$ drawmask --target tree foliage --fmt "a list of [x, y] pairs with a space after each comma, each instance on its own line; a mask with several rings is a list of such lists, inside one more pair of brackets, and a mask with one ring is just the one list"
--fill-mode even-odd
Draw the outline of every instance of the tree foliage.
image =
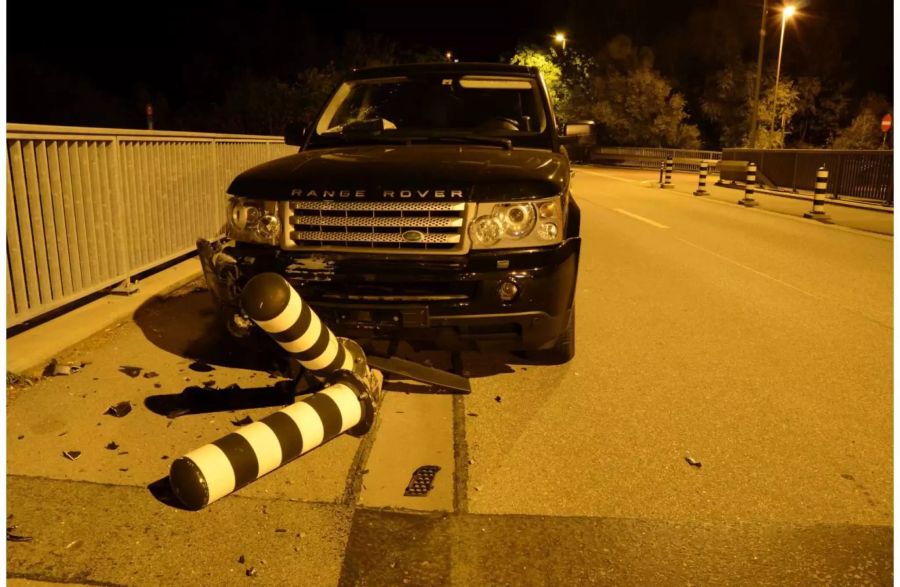
[[833, 142], [832, 147], [838, 149], [877, 149], [881, 147], [883, 138], [880, 124], [884, 115], [892, 111], [891, 105], [883, 96], [876, 94], [869, 94], [862, 101], [858, 112], [849, 125], [841, 130]]

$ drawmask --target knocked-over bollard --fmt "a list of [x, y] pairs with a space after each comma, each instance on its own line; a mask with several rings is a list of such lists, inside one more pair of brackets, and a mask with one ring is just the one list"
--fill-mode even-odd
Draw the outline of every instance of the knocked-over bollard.
[[373, 372], [369, 383], [345, 372], [335, 376], [332, 385], [315, 394], [189, 453], [173, 462], [170, 469], [169, 480], [174, 494], [188, 509], [198, 510], [244, 486], [347, 431], [356, 434], [364, 434], [371, 425], [381, 392], [381, 373]]
[[829, 224], [833, 223], [832, 218], [824, 211], [825, 197], [827, 190], [828, 177], [829, 173], [823, 164], [817, 171], [813, 199], [813, 207], [810, 212], [804, 213], [804, 217], [812, 219]]
[[748, 207], [758, 206], [758, 202], [753, 198], [754, 192], [754, 185], [756, 182], [756, 164], [752, 162], [748, 162], [746, 170], [745, 185], [745, 191], [744, 198], [738, 201], [738, 204]]
[[660, 188], [667, 189], [675, 188], [671, 182], [674, 163], [671, 156], [665, 160], [664, 167], [664, 181], [660, 184]]
[[709, 164], [705, 161], [700, 163], [700, 167], [698, 185], [698, 189], [692, 195], [699, 196], [707, 195], [710, 193], [705, 190], [706, 185], [706, 181], [709, 169]]

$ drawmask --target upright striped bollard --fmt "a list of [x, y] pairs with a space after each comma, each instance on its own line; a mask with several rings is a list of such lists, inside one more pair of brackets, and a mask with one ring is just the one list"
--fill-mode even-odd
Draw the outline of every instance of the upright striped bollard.
[[739, 204], [748, 207], [753, 207], [758, 206], [758, 202], [753, 198], [754, 192], [754, 186], [756, 182], [756, 164], [752, 162], [748, 162], [746, 170], [745, 185], [745, 194], [743, 199], [738, 201]]
[[175, 460], [170, 467], [169, 481], [174, 493], [187, 509], [198, 510], [231, 493], [345, 432], [364, 434], [373, 422], [377, 402], [371, 401], [373, 396], [381, 396], [381, 374], [374, 370], [369, 383], [344, 371], [331, 377], [332, 384], [319, 392], [189, 453]]
[[707, 195], [710, 193], [705, 190], [706, 185], [706, 181], [709, 169], [709, 164], [706, 162], [701, 162], [700, 167], [698, 185], [698, 189], [692, 195], [699, 196]]
[[658, 184], [661, 188], [663, 186], [664, 178], [665, 162], [664, 160], [660, 162], [659, 177]]
[[667, 157], [665, 164], [664, 181], [660, 184], [660, 188], [667, 189], [675, 188], [673, 187], [675, 186], [671, 183], [674, 164], [672, 157]]
[[814, 191], [813, 207], [810, 212], [804, 213], [804, 217], [812, 219], [829, 224], [833, 224], [833, 219], [824, 211], [825, 195], [827, 191], [827, 187], [829, 172], [823, 165], [817, 170]]

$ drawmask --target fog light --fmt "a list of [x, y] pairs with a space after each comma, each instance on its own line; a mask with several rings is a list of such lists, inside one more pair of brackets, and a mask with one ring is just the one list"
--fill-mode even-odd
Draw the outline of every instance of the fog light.
[[500, 284], [498, 290], [500, 299], [504, 302], [511, 302], [516, 298], [519, 292], [519, 287], [514, 281], [505, 281]]
[[270, 214], [266, 214], [259, 219], [256, 227], [256, 231], [262, 238], [271, 239], [278, 235], [280, 227], [280, 220], [275, 216]]
[[558, 228], [556, 224], [552, 222], [542, 222], [538, 230], [538, 236], [543, 240], [551, 241], [557, 238], [558, 232]]

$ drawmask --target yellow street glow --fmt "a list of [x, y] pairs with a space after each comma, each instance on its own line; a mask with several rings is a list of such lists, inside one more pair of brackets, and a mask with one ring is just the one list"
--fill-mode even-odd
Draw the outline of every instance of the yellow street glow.
[[797, 8], [793, 5], [787, 5], [783, 10], [783, 14], [786, 19], [791, 17], [795, 12]]

